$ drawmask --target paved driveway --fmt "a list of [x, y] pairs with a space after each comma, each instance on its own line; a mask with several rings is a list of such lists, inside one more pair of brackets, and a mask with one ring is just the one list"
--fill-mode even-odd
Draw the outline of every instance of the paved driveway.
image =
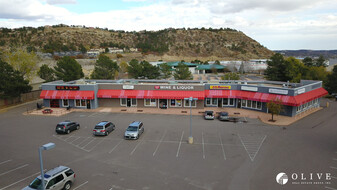
[[[5, 113], [0, 114], [0, 149], [1, 153], [0, 162], [0, 189], [19, 189], [25, 186], [39, 173], [38, 146], [52, 141], [57, 145], [54, 149], [43, 152], [44, 164], [45, 168], [49, 169], [58, 165], [65, 165], [71, 167], [76, 173], [76, 181], [72, 189], [229, 189], [233, 190], [262, 189], [337, 189], [334, 179], [310, 179], [310, 175], [315, 176], [322, 174], [330, 173], [332, 177], [336, 176], [337, 165], [335, 129], [337, 107], [334, 101], [331, 106], [308, 117], [286, 128], [266, 125], [255, 119], [247, 119], [248, 123], [231, 123], [216, 121], [206, 121], [200, 116], [192, 116], [194, 144], [190, 145], [187, 141], [190, 133], [189, 128], [189, 116], [136, 114], [93, 112], [74, 112], [60, 117], [42, 116], [23, 116], [22, 112], [26, 110], [25, 106], [12, 109]], [[145, 133], [137, 140], [124, 140], [122, 135], [130, 122], [141, 120], [145, 127]], [[68, 135], [59, 135], [54, 132], [55, 125], [59, 122], [67, 119], [77, 121], [81, 124], [81, 129]], [[116, 130], [104, 138], [92, 136], [93, 126], [98, 122], [105, 120], [115, 122]], [[281, 185], [276, 182], [276, 175], [281, 172], [285, 172], [289, 178], [287, 184]], [[293, 179], [293, 174], [301, 176], [301, 172], [307, 180]], [[309, 182], [316, 182], [321, 184], [309, 184]]]

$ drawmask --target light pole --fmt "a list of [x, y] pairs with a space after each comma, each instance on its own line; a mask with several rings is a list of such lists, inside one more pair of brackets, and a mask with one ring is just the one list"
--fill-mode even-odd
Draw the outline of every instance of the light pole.
[[197, 98], [190, 97], [188, 98], [184, 98], [184, 100], [188, 100], [190, 105], [190, 135], [188, 139], [188, 143], [191, 144], [193, 144], [192, 129], [192, 101], [196, 101], [199, 99]]
[[39, 152], [38, 150], [39, 154], [40, 163], [41, 175], [41, 180], [42, 190], [45, 190], [44, 177], [43, 161], [42, 160], [42, 150], [49, 150], [55, 147], [55, 144], [53, 143], [48, 143], [44, 145], [43, 144], [40, 148], [39, 146]]

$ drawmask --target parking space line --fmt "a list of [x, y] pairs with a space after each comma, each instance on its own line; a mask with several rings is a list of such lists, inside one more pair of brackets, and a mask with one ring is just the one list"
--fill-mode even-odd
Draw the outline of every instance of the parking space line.
[[325, 187], [326, 189], [335, 190], [337, 190], [337, 189], [326, 186]]
[[30, 164], [26, 164], [24, 165], [23, 165], [8, 171], [0, 174], [0, 176], [2, 176], [11, 172], [15, 171], [24, 167], [28, 166]]
[[84, 146], [81, 148], [83, 149], [95, 140], [97, 139], [94, 138], [90, 141]]
[[330, 166], [331, 169], [337, 169], [337, 167]]
[[179, 153], [182, 141], [184, 133], [184, 131], [182, 131], [181, 139], [180, 140], [178, 148], [176, 155], [177, 158], [179, 155]]
[[135, 147], [131, 153], [129, 154], [132, 155], [133, 155], [133, 154], [138, 147], [142, 142], [141, 140]]
[[82, 141], [80, 141], [82, 142], [78, 144], [74, 146], [79, 147], [81, 148], [79, 145], [85, 142], [86, 140], [91, 138], [92, 137], [88, 137], [86, 138]]
[[203, 155], [203, 159], [205, 159], [205, 151], [204, 144], [203, 131], [202, 133], [202, 145]]
[[7, 161], [0, 162], [0, 165], [11, 161], [13, 160], [5, 160]]
[[88, 181], [85, 182], [73, 189], [74, 190], [78, 189], [79, 188], [88, 183]]
[[106, 139], [103, 138], [100, 142], [95, 145], [89, 150], [88, 151], [90, 152], [96, 147], [104, 141]]
[[[36, 173], [31, 175], [16, 182], [2, 188], [0, 190], [3, 190], [8, 188], [21, 182], [28, 179], [29, 178], [30, 178], [39, 174], [41, 173], [39, 172]], [[46, 171], [45, 169], [44, 171]]]
[[162, 137], [155, 150], [153, 154], [154, 157], [158, 149], [164, 138], [166, 134], [167, 130], [166, 129]]
[[69, 143], [75, 145], [72, 143], [79, 139], [82, 137], [79, 137], [74, 140], [67, 143]]
[[123, 139], [119, 141], [118, 144], [113, 147], [113, 150], [112, 148], [110, 152], [109, 150], [109, 154], [111, 154], [123, 140]]
[[222, 140], [220, 133], [219, 132], [219, 137], [222, 150], [224, 158], [225, 161], [226, 159], [223, 143]]

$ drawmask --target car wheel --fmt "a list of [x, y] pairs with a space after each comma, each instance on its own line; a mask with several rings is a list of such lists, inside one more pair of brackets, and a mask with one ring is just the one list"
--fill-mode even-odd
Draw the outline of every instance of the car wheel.
[[109, 132], [107, 131], [105, 135], [108, 136]]
[[80, 125], [79, 124], [76, 128], [78, 131], [80, 129]]
[[64, 186], [64, 188], [62, 189], [66, 190], [70, 190], [71, 186], [71, 182], [68, 181]]
[[136, 139], [139, 139], [139, 135], [137, 135]]
[[70, 132], [69, 128], [66, 132], [68, 135]]

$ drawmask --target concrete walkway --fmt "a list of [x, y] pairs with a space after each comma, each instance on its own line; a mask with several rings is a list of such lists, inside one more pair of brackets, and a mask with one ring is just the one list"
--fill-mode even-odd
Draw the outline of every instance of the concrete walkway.
[[[201, 115], [207, 110], [211, 110], [217, 113], [224, 111], [228, 112], [230, 116], [243, 117], [254, 118], [259, 119], [263, 122], [270, 125], [285, 126], [289, 125], [313, 113], [324, 108], [313, 108], [306, 111], [294, 117], [282, 116], [278, 115], [274, 115], [274, 122], [269, 121], [271, 118], [271, 114], [261, 112], [242, 109], [234, 108], [226, 108], [208, 107], [201, 109], [192, 109], [192, 115]], [[51, 114], [43, 114], [41, 110], [33, 110], [29, 112], [24, 112], [23, 115], [36, 115], [55, 116], [59, 116], [67, 114], [74, 111], [79, 112], [102, 112], [123, 113], [127, 113], [150, 114], [161, 114], [184, 115], [190, 115], [190, 108], [169, 108], [167, 109], [151, 108], [121, 107], [115, 108], [99, 107], [101, 108], [86, 110], [88, 109], [75, 109], [67, 110], [64, 108], [51, 108], [54, 112]]]

